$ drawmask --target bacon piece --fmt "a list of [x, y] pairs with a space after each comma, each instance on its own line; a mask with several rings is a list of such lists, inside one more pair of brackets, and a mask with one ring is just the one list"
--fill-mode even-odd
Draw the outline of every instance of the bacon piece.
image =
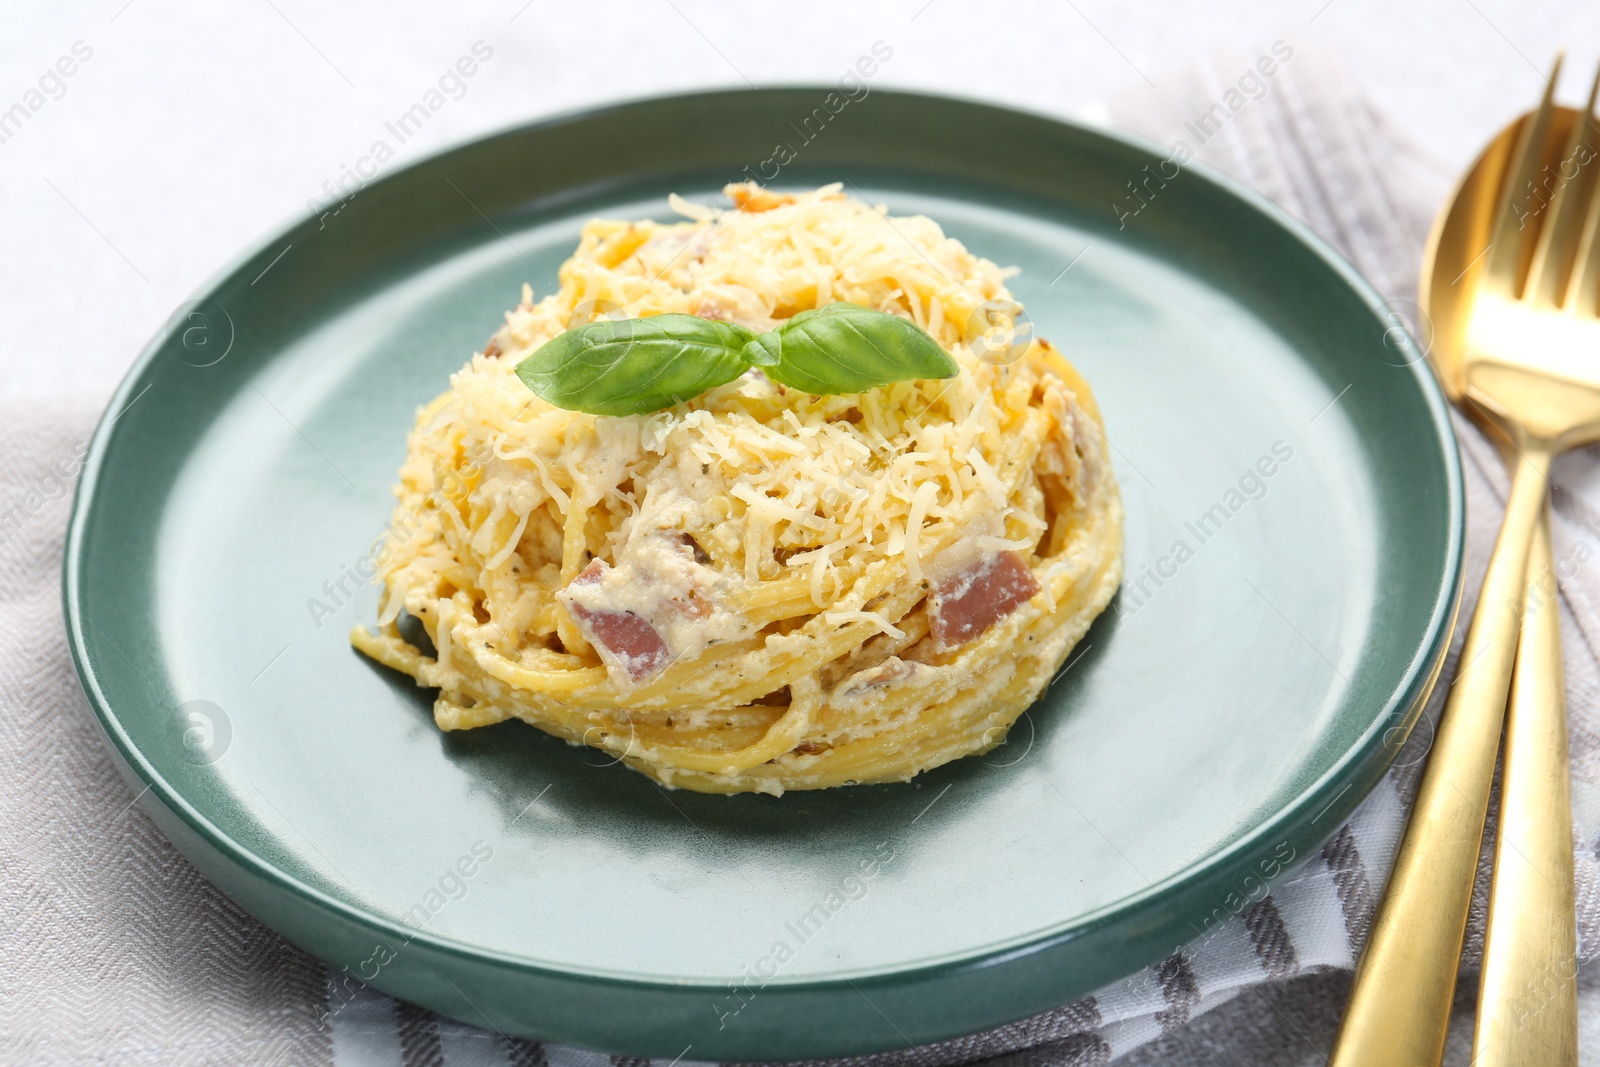
[[908, 678], [916, 672], [917, 666], [896, 656], [890, 656], [881, 664], [855, 673], [839, 685], [830, 699], [837, 700], [848, 700], [868, 691]]
[[697, 564], [704, 565], [711, 563], [711, 557], [692, 534], [685, 531], [680, 534], [680, 540], [685, 547], [689, 548]]
[[707, 601], [697, 588], [691, 587], [686, 592], [672, 596], [668, 602], [672, 608], [688, 618], [697, 619], [707, 618], [713, 610], [711, 603]]
[[498, 340], [498, 335], [490, 337], [483, 350], [483, 355], [487, 358], [498, 358], [502, 353]]
[[1036, 473], [1048, 492], [1068, 497], [1074, 507], [1082, 506], [1095, 490], [1096, 474], [1091, 458], [1095, 451], [1095, 435], [1100, 431], [1068, 391], [1053, 383], [1044, 389], [1043, 408], [1057, 422], [1040, 449], [1035, 464]]
[[973, 639], [1038, 593], [1041, 587], [1020, 555], [1008, 550], [980, 558], [951, 575], [937, 582], [929, 600], [930, 629], [936, 650], [941, 653]]
[[635, 684], [657, 673], [670, 661], [670, 652], [664, 640], [648, 621], [632, 612], [611, 610], [590, 610], [574, 604], [570, 610], [589, 641], [615, 658]]
[[727, 321], [728, 317], [724, 311], [715, 305], [707, 301], [702, 301], [694, 313], [698, 317], [711, 320]]
[[[661, 635], [648, 620], [630, 611], [586, 608], [574, 603], [568, 607], [587, 640], [616, 660], [633, 682], [637, 683], [659, 672], [671, 659], [670, 651]], [[571, 582], [572, 586], [594, 585], [600, 582], [607, 566], [596, 558]]]

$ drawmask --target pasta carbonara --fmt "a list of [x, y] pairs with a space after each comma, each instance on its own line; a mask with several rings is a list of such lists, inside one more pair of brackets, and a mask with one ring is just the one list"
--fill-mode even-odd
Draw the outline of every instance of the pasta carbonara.
[[[673, 198], [687, 222], [590, 221], [554, 292], [535, 302], [529, 287], [502, 327], [417, 417], [396, 491], [399, 502], [378, 562], [383, 591], [377, 629], [352, 632], [356, 649], [438, 691], [433, 717], [441, 730], [473, 729], [515, 717], [569, 741], [602, 749], [664, 785], [716, 793], [782, 791], [897, 780], [998, 744], [1109, 601], [1121, 578], [1121, 506], [1096, 405], [1085, 382], [1048, 342], [1031, 338], [995, 359], [986, 307], [1011, 300], [1004, 269], [973, 255], [926, 217], [893, 218], [830, 187], [795, 195], [730, 185], [734, 209], [720, 213]], [[957, 360], [955, 378], [900, 382], [852, 395], [815, 396], [772, 383], [757, 370], [656, 414], [606, 418], [560, 409], [532, 394], [513, 372], [517, 362], [563, 331], [603, 318], [689, 313], [763, 331], [836, 300], [909, 318]]]

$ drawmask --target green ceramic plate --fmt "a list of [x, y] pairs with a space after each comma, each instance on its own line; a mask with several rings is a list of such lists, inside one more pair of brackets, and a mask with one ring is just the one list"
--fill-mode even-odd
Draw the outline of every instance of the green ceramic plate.
[[[241, 906], [337, 970], [477, 1026], [639, 1054], [735, 1060], [862, 1053], [969, 1032], [1059, 1005], [1168, 954], [1285, 847], [1310, 855], [1379, 778], [1437, 672], [1458, 594], [1463, 509], [1458, 460], [1441, 396], [1375, 293], [1320, 243], [1223, 179], [1189, 168], [1138, 203], [1128, 189], [1163, 158], [1146, 146], [1025, 112], [884, 90], [846, 108], [805, 144], [799, 131], [827, 90], [788, 89], [652, 99], [526, 126], [456, 148], [374, 181], [335, 213], [292, 225], [222, 273], [152, 341], [108, 409], [81, 480], [65, 556], [66, 615], [83, 684], [142, 801], [193, 863]], [[895, 785], [773, 797], [667, 793], [637, 774], [515, 723], [446, 737], [430, 723], [430, 695], [352, 652], [345, 633], [375, 615], [376, 592], [354, 576], [385, 521], [411, 415], [494, 329], [526, 280], [543, 294], [592, 215], [668, 217], [668, 192], [706, 201], [744, 173], [768, 172], [780, 141], [796, 152], [773, 184], [798, 187], [834, 181], [898, 214], [925, 212], [980, 255], [1021, 267], [1014, 291], [1093, 385], [1105, 414], [1127, 510], [1128, 583], [1065, 672], [997, 750]]]

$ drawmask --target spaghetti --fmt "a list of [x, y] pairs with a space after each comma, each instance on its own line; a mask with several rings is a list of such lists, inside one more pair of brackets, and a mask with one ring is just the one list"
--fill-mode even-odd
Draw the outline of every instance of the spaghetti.
[[[673, 199], [689, 222], [589, 222], [555, 292], [535, 303], [528, 287], [503, 326], [415, 420], [379, 576], [384, 588], [377, 630], [355, 629], [350, 640], [361, 652], [439, 691], [433, 713], [441, 730], [473, 729], [512, 718], [609, 753], [664, 785], [708, 792], [768, 792], [898, 780], [998, 744], [1109, 601], [1121, 578], [1121, 508], [1095, 403], [1085, 382], [1049, 343], [1032, 339], [1010, 364], [979, 359], [989, 302], [1011, 300], [1001, 268], [971, 254], [926, 217], [892, 218], [829, 187], [797, 195], [730, 185], [737, 210], [718, 213]], [[671, 312], [726, 319], [760, 332], [835, 300], [909, 317], [958, 361], [956, 378], [902, 382], [852, 395], [814, 396], [772, 383], [755, 370], [694, 400], [648, 416], [600, 417], [560, 409], [531, 394], [513, 372], [516, 362], [561, 332], [605, 316], [636, 318]], [[421, 625], [433, 647], [403, 637], [403, 613]]]

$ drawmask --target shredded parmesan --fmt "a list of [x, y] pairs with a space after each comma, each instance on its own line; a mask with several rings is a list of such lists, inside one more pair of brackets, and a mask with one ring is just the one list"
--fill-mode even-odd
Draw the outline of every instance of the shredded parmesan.
[[921, 582], [921, 537], [924, 520], [937, 495], [937, 484], [928, 480], [919, 486], [912, 501], [906, 523], [904, 538], [907, 576], [909, 581], [915, 584]]
[[873, 611], [858, 610], [854, 611], [832, 611], [824, 613], [824, 619], [829, 625], [840, 626], [858, 622], [868, 623], [876, 627], [881, 632], [895, 638], [903, 637], [904, 633], [892, 624], [882, 614]]

